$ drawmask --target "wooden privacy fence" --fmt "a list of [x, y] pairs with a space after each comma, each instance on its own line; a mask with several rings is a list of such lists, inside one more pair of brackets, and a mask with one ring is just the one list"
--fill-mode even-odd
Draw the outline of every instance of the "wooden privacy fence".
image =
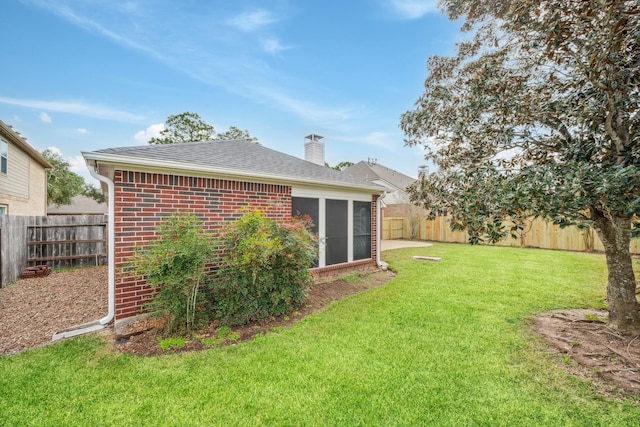
[[[498, 246], [530, 247], [559, 250], [584, 251], [604, 251], [604, 248], [592, 227], [582, 231], [576, 227], [569, 227], [563, 228], [541, 219], [537, 219], [532, 221], [523, 238], [514, 239], [510, 236], [497, 243]], [[463, 231], [452, 231], [450, 227], [450, 217], [439, 217], [429, 222], [426, 218], [421, 218], [417, 221], [402, 217], [391, 217], [383, 219], [382, 239], [411, 239], [412, 232], [420, 240], [460, 243], [468, 243], [468, 234]], [[630, 247], [631, 253], [640, 254], [640, 238], [632, 239]]]
[[64, 268], [104, 264], [106, 260], [106, 239], [107, 235], [106, 224], [106, 216], [102, 215], [23, 216], [4, 215], [0, 217], [0, 288], [18, 279], [25, 267], [45, 264], [53, 268]]

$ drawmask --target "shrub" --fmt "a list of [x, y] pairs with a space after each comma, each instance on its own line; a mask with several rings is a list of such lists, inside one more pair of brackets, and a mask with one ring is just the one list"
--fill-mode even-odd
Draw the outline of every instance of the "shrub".
[[162, 316], [167, 316], [166, 328], [169, 333], [176, 328], [184, 326], [187, 330], [209, 320], [208, 310], [201, 310], [205, 302], [204, 295], [199, 291], [205, 279], [206, 269], [212, 253], [212, 241], [210, 236], [203, 231], [201, 222], [194, 214], [176, 213], [164, 220], [157, 228], [157, 238], [144, 248], [137, 248], [133, 260], [133, 268], [136, 274], [146, 277], [148, 284], [157, 291], [150, 304], [151, 311]]
[[312, 281], [309, 269], [317, 255], [317, 247], [315, 238], [309, 230], [310, 220], [294, 219], [290, 224], [280, 225], [276, 222], [266, 218], [257, 210], [244, 216], [224, 229], [221, 235], [221, 244], [224, 249], [217, 277], [213, 284], [212, 302], [216, 318], [227, 325], [241, 325], [249, 322], [283, 314], [300, 306], [306, 297], [308, 288]]

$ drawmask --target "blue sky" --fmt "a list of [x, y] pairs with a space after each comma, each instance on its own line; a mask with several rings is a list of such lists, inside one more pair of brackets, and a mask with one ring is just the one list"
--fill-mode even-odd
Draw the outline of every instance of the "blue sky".
[[435, 7], [437, 0], [255, 0], [251, 1], [193, 0], [4, 0], [0, 36], [3, 41], [3, 67], [0, 80], [0, 119], [22, 134], [37, 151], [55, 146], [76, 172], [87, 177], [80, 152], [145, 143], [160, 130], [167, 116], [188, 111], [195, 112], [222, 133], [233, 125], [258, 138], [264, 146], [303, 158], [304, 136], [313, 133], [324, 136], [326, 161], [330, 164], [376, 158], [379, 163], [414, 177], [423, 161], [419, 148], [405, 148], [398, 120], [404, 111], [409, 110], [422, 92], [426, 71], [426, 59], [433, 54], [450, 55], [459, 39], [459, 24], [448, 21]]

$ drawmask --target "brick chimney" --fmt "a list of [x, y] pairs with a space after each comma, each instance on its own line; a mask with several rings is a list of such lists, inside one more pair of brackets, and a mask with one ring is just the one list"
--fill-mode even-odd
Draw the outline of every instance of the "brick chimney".
[[324, 152], [324, 143], [320, 142], [323, 137], [315, 134], [311, 134], [305, 137], [305, 160], [309, 161], [316, 164], [323, 166], [325, 165]]

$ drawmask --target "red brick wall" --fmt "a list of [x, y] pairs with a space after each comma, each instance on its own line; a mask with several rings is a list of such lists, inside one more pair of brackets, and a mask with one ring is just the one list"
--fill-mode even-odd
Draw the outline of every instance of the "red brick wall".
[[232, 181], [226, 180], [116, 170], [114, 179], [115, 187], [115, 215], [114, 219], [115, 233], [115, 309], [116, 321], [139, 314], [153, 292], [144, 281], [129, 274], [122, 269], [133, 254], [134, 246], [144, 244], [155, 236], [155, 228], [163, 218], [177, 211], [193, 213], [199, 216], [204, 223], [206, 229], [215, 232], [227, 221], [233, 220], [243, 215], [242, 209], [247, 207], [256, 208], [264, 211], [267, 217], [280, 221], [288, 221], [291, 216], [291, 186]]

